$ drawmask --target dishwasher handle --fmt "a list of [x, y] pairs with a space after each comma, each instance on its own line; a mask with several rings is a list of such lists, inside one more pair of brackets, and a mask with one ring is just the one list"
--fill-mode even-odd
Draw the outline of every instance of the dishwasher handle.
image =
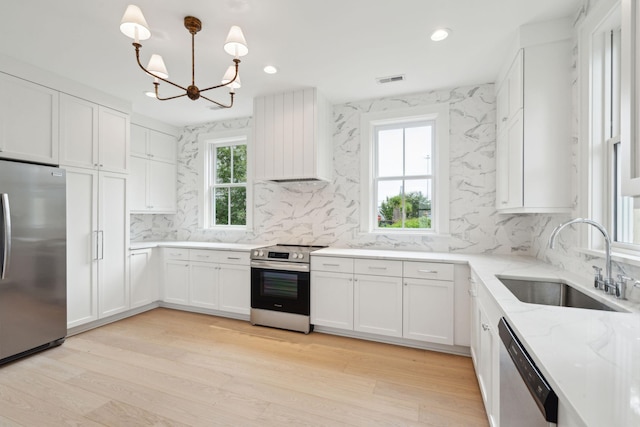
[[498, 330], [500, 338], [519, 373], [524, 383], [531, 394], [536, 404], [548, 422], [557, 423], [558, 405], [558, 400], [557, 396], [533, 361], [522, 345], [520, 341], [513, 330], [506, 321], [505, 318], [501, 318], [498, 325]]

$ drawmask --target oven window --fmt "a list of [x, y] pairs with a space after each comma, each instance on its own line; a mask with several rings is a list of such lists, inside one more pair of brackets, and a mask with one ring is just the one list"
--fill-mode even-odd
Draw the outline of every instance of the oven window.
[[281, 298], [295, 300], [298, 298], [298, 273], [292, 273], [276, 271], [262, 271], [262, 279], [261, 296], [266, 297]]

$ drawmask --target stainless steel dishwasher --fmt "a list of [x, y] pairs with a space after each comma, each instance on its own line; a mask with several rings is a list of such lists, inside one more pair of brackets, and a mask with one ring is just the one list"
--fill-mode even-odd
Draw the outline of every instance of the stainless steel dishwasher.
[[516, 335], [505, 319], [501, 318], [498, 327], [500, 337], [503, 345], [500, 346], [500, 427], [524, 427], [555, 426], [557, 422], [558, 406], [558, 400], [557, 396], [524, 349]]

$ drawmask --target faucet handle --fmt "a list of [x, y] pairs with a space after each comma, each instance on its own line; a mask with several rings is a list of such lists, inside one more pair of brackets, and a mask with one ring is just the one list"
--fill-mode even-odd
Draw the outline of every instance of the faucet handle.
[[637, 283], [640, 283], [634, 279], [630, 277], [626, 276], [622, 274], [618, 274], [618, 283], [615, 289], [615, 294], [618, 299], [626, 299], [626, 295], [627, 281], [633, 280], [635, 281], [634, 285], [635, 287]]
[[594, 286], [595, 288], [599, 288], [600, 284], [601, 284], [603, 279], [602, 274], [602, 268], [601, 268], [597, 266], [592, 266], [592, 267], [594, 271]]

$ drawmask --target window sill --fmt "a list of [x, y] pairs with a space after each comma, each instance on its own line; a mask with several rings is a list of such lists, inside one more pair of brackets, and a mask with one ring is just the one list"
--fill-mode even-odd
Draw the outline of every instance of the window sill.
[[[631, 265], [635, 266], [640, 267], [640, 254], [634, 255], [629, 253], [621, 252], [612, 252], [611, 257], [612, 261]], [[589, 249], [579, 248], [575, 250], [579, 253], [587, 255], [594, 257], [605, 259], [606, 257], [605, 252], [601, 250], [595, 250]]]

